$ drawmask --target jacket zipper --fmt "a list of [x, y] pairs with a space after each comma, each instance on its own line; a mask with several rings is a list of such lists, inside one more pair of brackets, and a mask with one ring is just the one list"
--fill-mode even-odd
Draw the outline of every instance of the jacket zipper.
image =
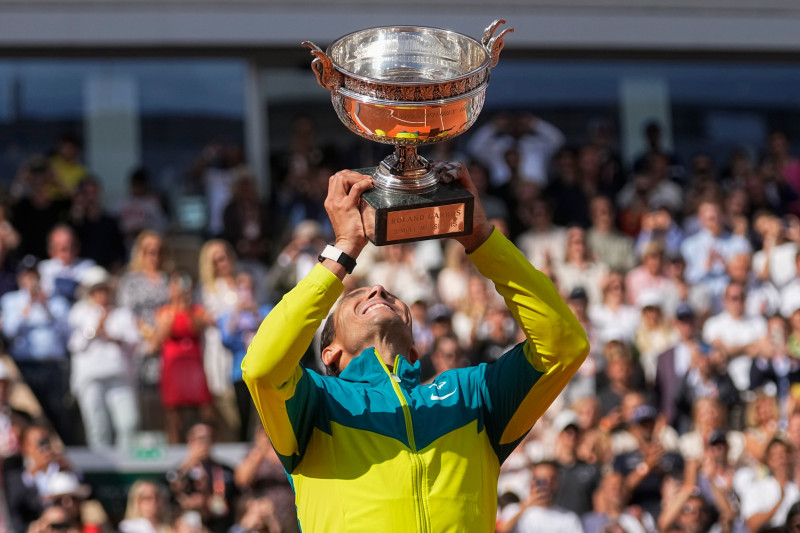
[[[424, 468], [423, 462], [418, 453], [414, 437], [410, 408], [399, 386], [400, 379], [394, 372], [390, 372], [388, 368], [375, 350], [375, 355], [389, 378], [392, 387], [401, 405], [403, 412], [409, 446], [411, 450], [410, 456], [412, 464], [412, 490], [417, 503], [418, 513], [418, 525], [417, 530], [423, 533], [430, 532], [430, 524], [427, 511], [427, 507], [423, 492], [421, 489], [424, 482], [423, 472]], [[397, 355], [394, 362], [394, 369], [398, 368], [400, 356]]]

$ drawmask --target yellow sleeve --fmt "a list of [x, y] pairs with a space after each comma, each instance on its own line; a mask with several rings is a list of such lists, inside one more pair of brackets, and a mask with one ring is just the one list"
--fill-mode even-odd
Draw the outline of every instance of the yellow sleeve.
[[[499, 434], [499, 444], [511, 443], [522, 437], [545, 411], [573, 376], [588, 354], [589, 344], [584, 330], [546, 275], [534, 268], [519, 250], [496, 229], [489, 238], [469, 256], [482, 275], [490, 279], [525, 333], [527, 340], [522, 347], [522, 352], [513, 350], [489, 369], [486, 375], [488, 396], [493, 406], [493, 415], [502, 419]], [[511, 359], [516, 358], [525, 360], [535, 372], [522, 368]]]
[[315, 389], [305, 370], [298, 364], [311, 343], [317, 329], [343, 291], [343, 284], [335, 275], [322, 265], [316, 265], [309, 274], [276, 305], [261, 324], [242, 363], [243, 378], [248, 387], [265, 428], [277, 452], [283, 458], [297, 455], [305, 447], [303, 440], [311, 428], [299, 427], [300, 423], [307, 424], [312, 418], [307, 411], [316, 405], [313, 396]]

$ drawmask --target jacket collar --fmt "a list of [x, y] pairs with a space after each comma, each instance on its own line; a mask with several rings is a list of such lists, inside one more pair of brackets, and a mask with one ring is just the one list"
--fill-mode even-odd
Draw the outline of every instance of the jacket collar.
[[[380, 384], [389, 377], [384, 370], [384, 366], [374, 346], [366, 349], [349, 363], [339, 376], [342, 379], [353, 382], [362, 382], [374, 385]], [[402, 383], [410, 385], [419, 384], [420, 368], [419, 360], [412, 365], [403, 355], [398, 355], [397, 360], [397, 368], [393, 368], [393, 374], [399, 377]]]

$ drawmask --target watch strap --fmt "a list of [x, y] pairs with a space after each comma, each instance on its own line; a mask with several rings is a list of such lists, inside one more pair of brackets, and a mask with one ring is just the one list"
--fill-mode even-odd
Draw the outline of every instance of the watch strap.
[[351, 274], [356, 266], [356, 260], [341, 250], [331, 245], [327, 245], [320, 254], [318, 259], [321, 263], [325, 259], [330, 259], [342, 265], [348, 274]]

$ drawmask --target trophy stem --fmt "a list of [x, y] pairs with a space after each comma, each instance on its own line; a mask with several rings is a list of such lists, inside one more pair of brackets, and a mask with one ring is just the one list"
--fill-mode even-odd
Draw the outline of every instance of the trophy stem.
[[417, 154], [417, 147], [413, 145], [395, 145], [395, 152], [382, 160], [376, 169], [373, 178], [377, 188], [395, 192], [415, 194], [423, 193], [435, 189], [438, 182], [437, 176], [431, 169], [427, 160]]

